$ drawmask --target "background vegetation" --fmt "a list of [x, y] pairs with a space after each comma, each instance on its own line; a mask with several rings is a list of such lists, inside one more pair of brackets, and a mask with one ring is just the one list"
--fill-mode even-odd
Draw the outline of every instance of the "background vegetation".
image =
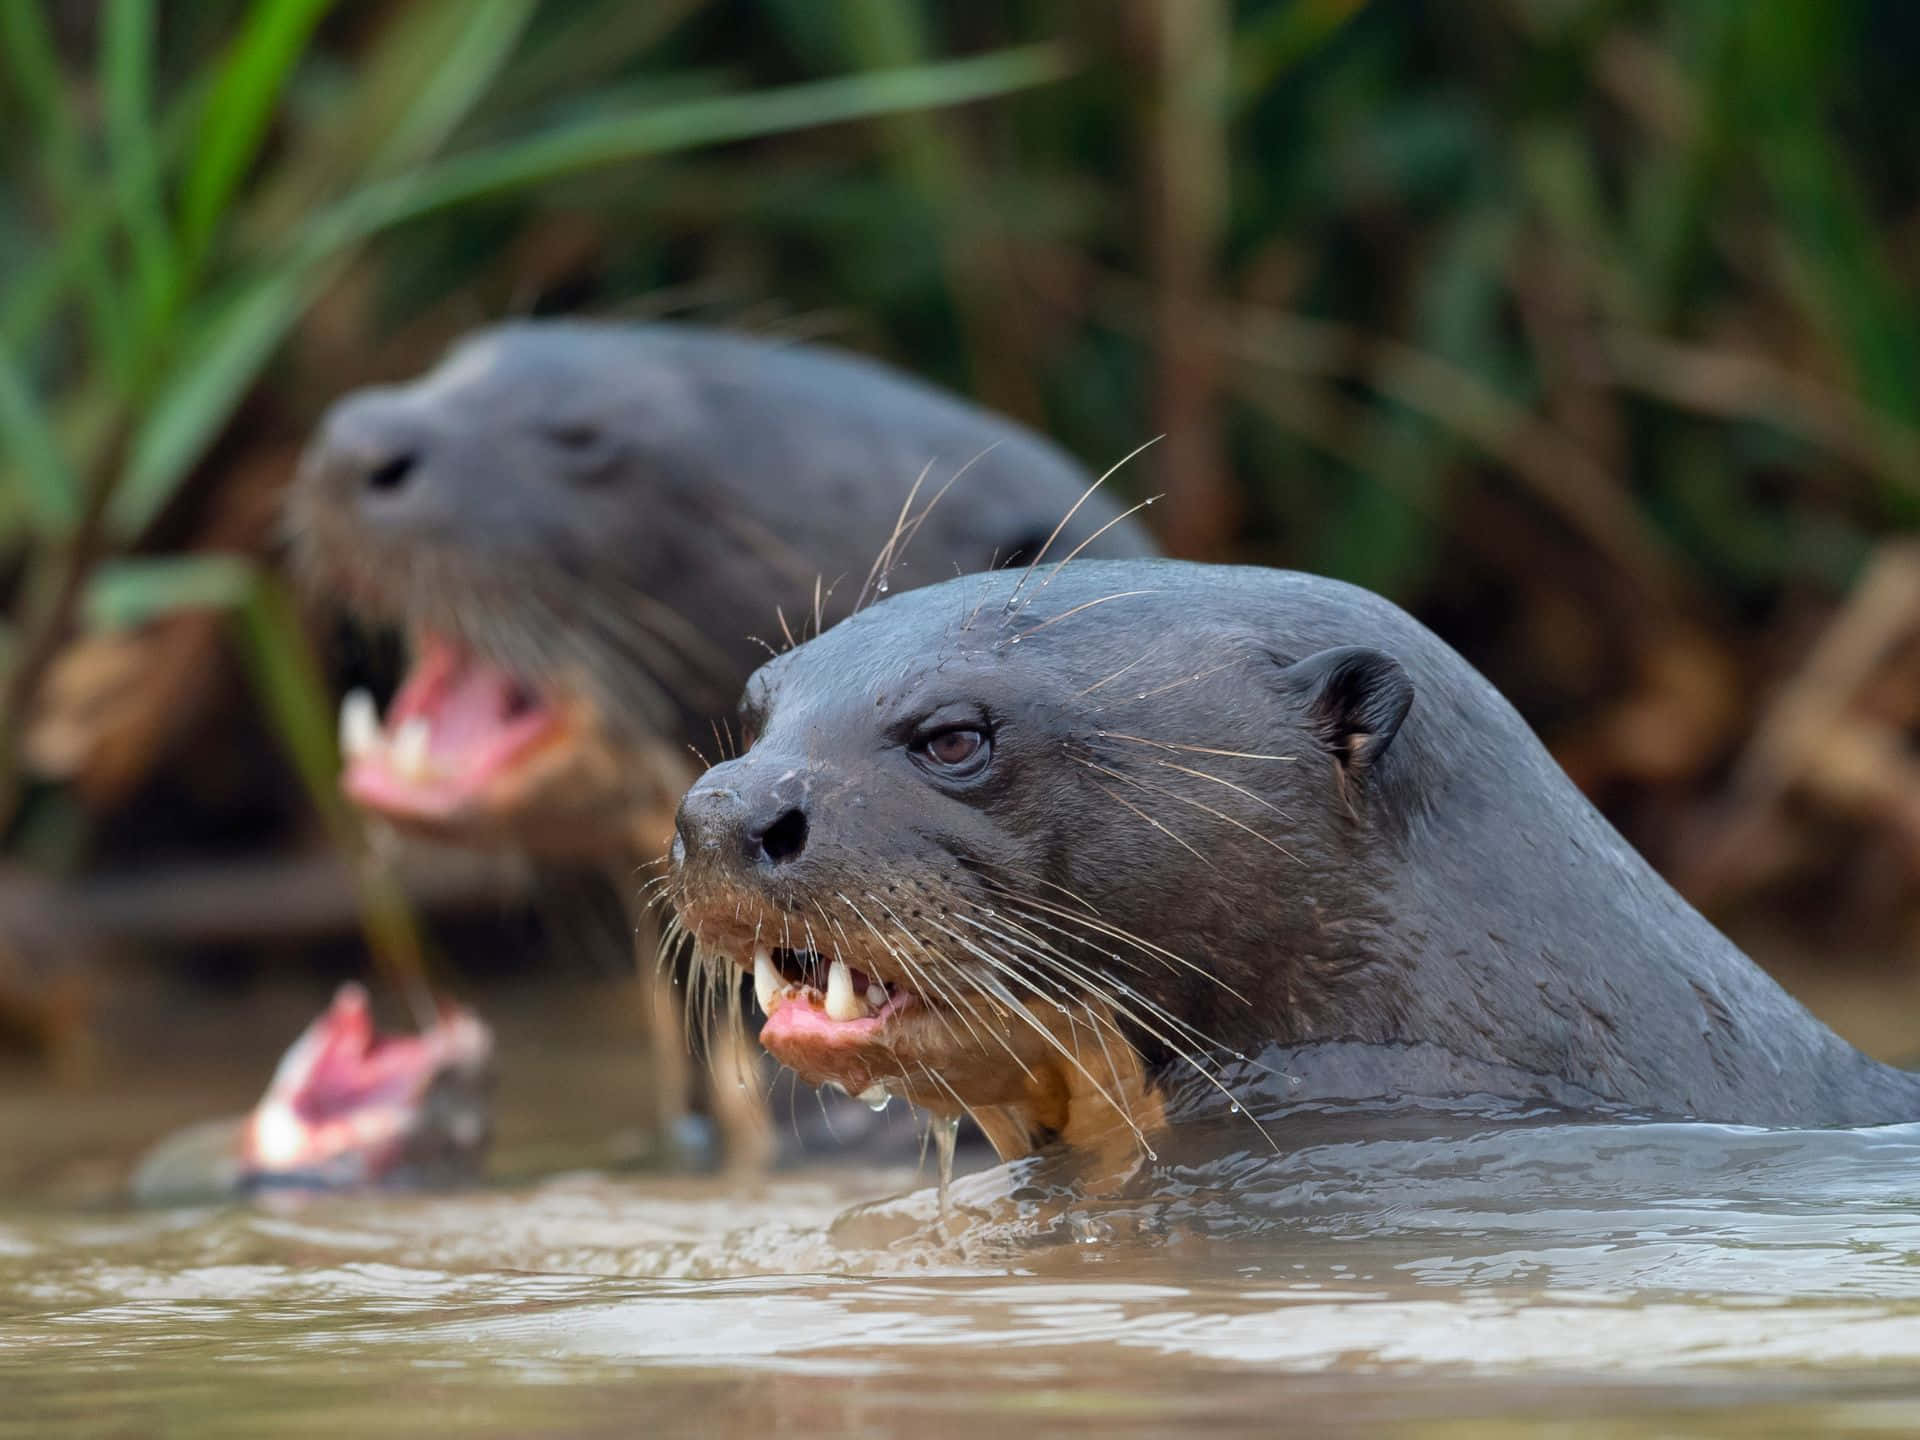
[[1920, 514], [1920, 133], [1911, 99], [1920, 11], [1898, 0], [1120, 0], [1092, 7], [1059, 0], [340, 0], [0, 0], [0, 842], [0, 1022], [59, 1056], [82, 1055], [91, 1005], [141, 967], [254, 969], [357, 916], [387, 965], [416, 971], [426, 951], [405, 900], [333, 797], [331, 670], [379, 665], [293, 605], [273, 574], [273, 504], [312, 420], [345, 387], [419, 371], [463, 328], [511, 313], [661, 314], [822, 339], [876, 353], [1045, 428], [1101, 468], [1157, 432], [1169, 437], [1123, 476], [1176, 552], [1314, 568], [1384, 590], [1426, 617], [1512, 695], [1578, 779], [1678, 883], [1812, 991], [1842, 972], [1876, 987], [1853, 1030], [1883, 1050], [1918, 1046], [1920, 962], [1920, 561], [1909, 537]]

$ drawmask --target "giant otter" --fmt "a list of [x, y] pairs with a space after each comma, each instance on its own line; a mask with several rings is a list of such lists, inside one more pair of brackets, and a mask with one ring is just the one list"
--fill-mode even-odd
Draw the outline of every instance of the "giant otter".
[[[635, 867], [663, 854], [680, 794], [698, 771], [693, 752], [727, 751], [734, 740], [719, 726], [755, 663], [874, 595], [1028, 558], [1070, 511], [1059, 541], [1112, 557], [1153, 553], [1147, 533], [1058, 448], [1014, 424], [860, 357], [682, 326], [523, 321], [478, 332], [417, 382], [356, 392], [335, 404], [310, 447], [286, 506], [296, 567], [319, 593], [409, 635], [413, 667], [383, 719], [365, 693], [347, 697], [341, 727], [350, 798], [389, 819], [463, 844], [501, 843], [599, 862], [625, 894], [635, 890]], [[662, 1077], [670, 1110], [677, 1083]]]
[[1150, 1135], [1170, 1088], [1219, 1092], [1223, 1111], [1257, 1070], [1308, 1096], [1465, 1096], [1767, 1125], [1860, 1125], [1920, 1117], [1920, 1078], [1872, 1062], [1818, 1023], [1654, 873], [1578, 792], [1509, 704], [1453, 650], [1389, 601], [1348, 585], [1299, 573], [1154, 560], [1057, 563], [1058, 549], [1027, 570], [961, 578], [882, 601], [758, 669], [741, 705], [752, 748], [706, 772], [681, 803], [672, 901], [708, 963], [755, 974], [766, 1048], [809, 1081], [894, 1091], [938, 1112], [972, 1112], [1006, 1156], [1049, 1142]]

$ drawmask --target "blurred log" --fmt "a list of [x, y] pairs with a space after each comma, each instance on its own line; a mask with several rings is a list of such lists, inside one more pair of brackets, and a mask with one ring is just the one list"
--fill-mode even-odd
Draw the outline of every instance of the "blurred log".
[[[352, 867], [337, 853], [322, 852], [242, 860], [213, 860], [63, 882], [19, 866], [0, 868], [0, 1040], [39, 1054], [59, 1073], [76, 1077], [86, 1073], [95, 1057], [94, 1022], [115, 968], [138, 962], [158, 950], [230, 945], [260, 947], [347, 937], [361, 928], [361, 911]], [[531, 871], [520, 859], [402, 841], [383, 859], [410, 897], [424, 909], [443, 912], [497, 910], [530, 897]]]
[[[39, 946], [80, 953], [135, 947], [269, 944], [348, 936], [361, 927], [353, 867], [336, 853], [325, 851], [239, 860], [211, 860], [59, 882], [22, 870], [0, 871], [0, 943], [23, 937]], [[396, 881], [422, 908], [441, 911], [501, 906], [526, 898], [531, 888], [528, 868], [516, 858], [409, 842], [395, 848], [389, 862]]]

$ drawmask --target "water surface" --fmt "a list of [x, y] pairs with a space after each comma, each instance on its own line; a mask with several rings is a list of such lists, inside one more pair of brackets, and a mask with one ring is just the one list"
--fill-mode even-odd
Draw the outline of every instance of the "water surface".
[[[842, 1168], [751, 1184], [650, 1174], [639, 1143], [621, 1150], [617, 1099], [571, 1107], [584, 1169], [532, 1179], [558, 1142], [543, 1114], [623, 1042], [611, 1021], [603, 1035], [532, 1044], [502, 1096], [505, 1182], [458, 1196], [370, 1196], [139, 1212], [76, 1193], [74, 1176], [104, 1174], [105, 1131], [62, 1121], [98, 1099], [13, 1090], [0, 1108], [16, 1183], [0, 1222], [0, 1434], [718, 1434], [912, 1432], [974, 1435], [995, 1424], [1095, 1435], [1310, 1431], [1484, 1435], [1549, 1427], [1568, 1435], [1894, 1433], [1920, 1430], [1920, 1126], [1795, 1135], [1693, 1125], [1523, 1124], [1468, 1115], [1295, 1114], [1277, 1156], [1245, 1127], [1197, 1137], [1096, 1198], [1059, 1165], [996, 1167], [962, 1178], [944, 1224], [923, 1174]], [[146, 1097], [148, 1111], [192, 1098], [171, 1092]], [[23, 1157], [50, 1156], [39, 1186]]]

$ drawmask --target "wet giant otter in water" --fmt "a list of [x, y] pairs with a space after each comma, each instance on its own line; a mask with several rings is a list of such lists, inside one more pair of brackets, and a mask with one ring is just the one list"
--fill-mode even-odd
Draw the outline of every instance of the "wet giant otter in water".
[[[850, 611], [860, 599], [1028, 558], [1072, 509], [1059, 543], [1114, 557], [1152, 553], [1147, 534], [1101, 492], [1083, 499], [1092, 477], [1057, 448], [1020, 427], [863, 358], [688, 327], [529, 321], [478, 332], [419, 381], [350, 394], [332, 409], [308, 453], [286, 507], [296, 566], [320, 594], [407, 634], [413, 667], [383, 719], [367, 694], [348, 696], [340, 724], [349, 796], [392, 821], [463, 844], [502, 844], [599, 862], [625, 895], [636, 889], [635, 868], [665, 851], [679, 797], [699, 769], [693, 754], [732, 748], [722, 727], [747, 675], [770, 652]], [[683, 1053], [677, 1034], [662, 1038], [662, 1054]], [[667, 1110], [681, 1083], [662, 1077]]]
[[1920, 1078], [1873, 1063], [1823, 1027], [1656, 875], [1578, 792], [1509, 704], [1451, 648], [1383, 598], [1308, 574], [1163, 561], [1053, 563], [1058, 551], [1027, 571], [966, 577], [882, 601], [757, 671], [741, 706], [752, 748], [700, 778], [679, 810], [672, 898], [709, 967], [754, 972], [768, 1050], [811, 1082], [899, 1092], [940, 1113], [971, 1112], [1008, 1157], [1057, 1139], [1084, 1144], [1151, 1133], [1170, 1091], [1216, 1092], [1224, 1111], [1247, 1082], [1304, 1099], [1468, 1095], [1585, 1110], [1772, 1125], [1861, 1125], [1920, 1117]]

